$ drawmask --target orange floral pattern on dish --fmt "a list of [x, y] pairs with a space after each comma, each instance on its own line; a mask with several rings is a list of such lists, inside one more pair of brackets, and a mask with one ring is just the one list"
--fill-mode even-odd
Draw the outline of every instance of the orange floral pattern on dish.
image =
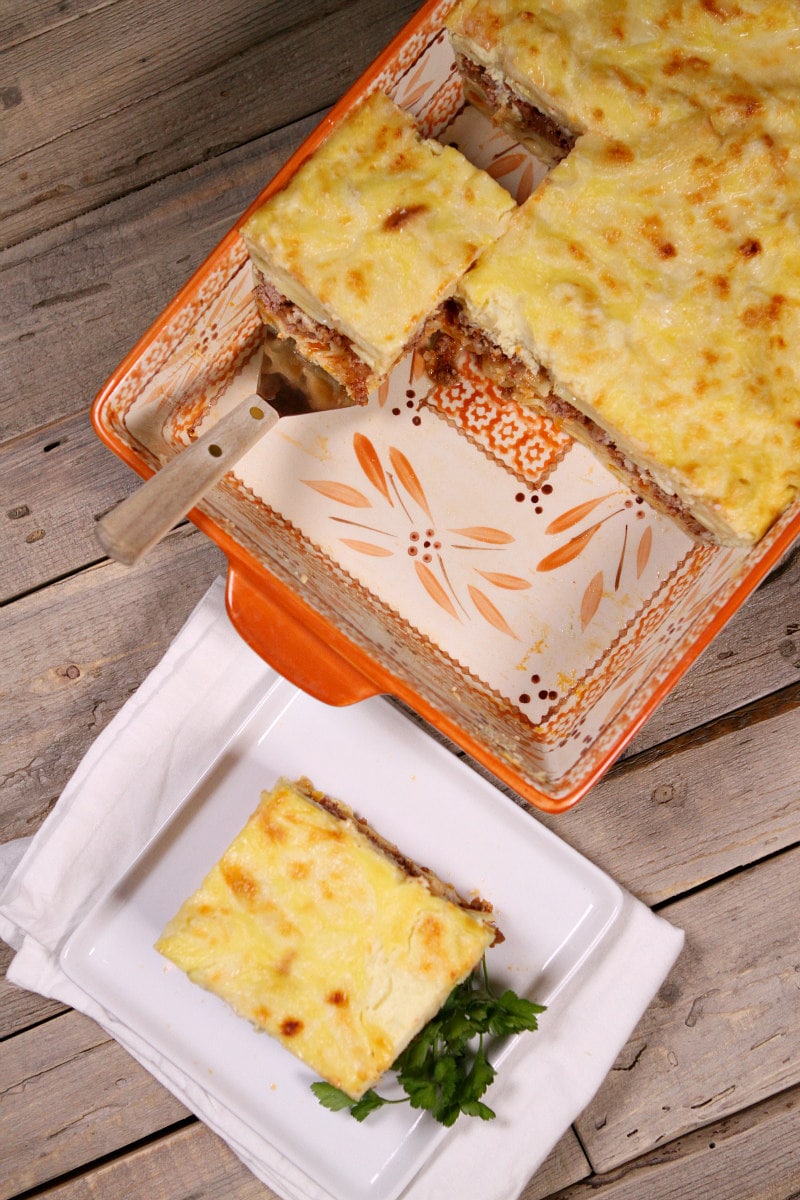
[[571, 438], [548, 419], [506, 397], [466, 357], [459, 365], [459, 378], [452, 384], [432, 387], [426, 398], [426, 404], [462, 432], [488, 456], [504, 466], [520, 479], [535, 486], [551, 471], [573, 444]]
[[[639, 699], [639, 692], [645, 692], [660, 681], [659, 667], [661, 656], [658, 652], [662, 638], [668, 643], [670, 636], [669, 622], [680, 605], [691, 597], [693, 590], [715, 556], [717, 548], [708, 545], [694, 544], [650, 602], [607, 648], [594, 668], [546, 716], [539, 725], [539, 731], [546, 742], [555, 743], [575, 732], [581, 719], [604, 696], [612, 689], [618, 692], [620, 697], [602, 727], [608, 729], [616, 715]], [[652, 656], [652, 669], [649, 677], [643, 677], [643, 657], [646, 648]], [[686, 615], [687, 622], [691, 620], [691, 614]]]
[[[485, 164], [485, 171], [499, 182], [508, 179], [507, 187], [518, 205], [523, 204], [530, 196], [534, 188], [534, 183], [536, 178], [534, 164], [529, 155], [517, 142], [509, 147], [505, 141], [496, 155]], [[512, 185], [511, 180], [518, 173], [518, 179]]]
[[[585, 630], [597, 612], [609, 586], [618, 593], [622, 580], [623, 571], [629, 552], [629, 532], [632, 527], [630, 516], [635, 510], [635, 519], [646, 522], [638, 540], [634, 560], [636, 579], [640, 578], [646, 568], [653, 547], [653, 532], [647, 510], [640, 499], [628, 496], [621, 504], [572, 536], [537, 563], [537, 572], [554, 571], [578, 558], [605, 524], [622, 516], [625, 523], [621, 547], [615, 568], [608, 581], [604, 567], [596, 571], [585, 585], [580, 606], [581, 629]], [[618, 493], [610, 493], [590, 499], [572, 507], [550, 522], [544, 531], [548, 535], [558, 535], [574, 528], [596, 513], [597, 508]]]
[[358, 465], [372, 493], [342, 481], [305, 479], [303, 484], [338, 505], [361, 510], [373, 508], [377, 500], [385, 514], [380, 524], [335, 514], [330, 519], [349, 527], [352, 533], [338, 540], [351, 551], [375, 559], [393, 557], [405, 549], [417, 582], [433, 602], [454, 620], [471, 619], [475, 614], [499, 632], [514, 638], [518, 637], [489, 591], [517, 591], [531, 588], [531, 582], [509, 571], [488, 569], [485, 563], [469, 563], [468, 557], [478, 551], [501, 552], [516, 541], [511, 533], [492, 526], [480, 524], [440, 529], [423, 483], [408, 457], [397, 446], [389, 446], [384, 460], [372, 440], [359, 431], [353, 435], [353, 451]]

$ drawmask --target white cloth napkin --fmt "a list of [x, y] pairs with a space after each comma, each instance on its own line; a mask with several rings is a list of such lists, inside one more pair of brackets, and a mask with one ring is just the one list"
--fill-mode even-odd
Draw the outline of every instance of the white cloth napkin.
[[[230, 1146], [255, 1175], [286, 1200], [330, 1200], [329, 1194], [199, 1085], [66, 977], [59, 965], [60, 950], [79, 923], [170, 814], [176, 795], [187, 795], [227, 741], [234, 737], [256, 701], [277, 676], [239, 638], [224, 612], [224, 582], [217, 579], [151, 674], [91, 747], [36, 837], [0, 846], [0, 934], [17, 952], [6, 975], [11, 982], [68, 1004], [93, 1018]], [[455, 1193], [463, 1200], [515, 1200], [540, 1164], [592, 1098], [679, 954], [684, 935], [626, 892], [622, 912], [585, 969], [560, 992], [547, 1014], [547, 1037], [522, 1038], [515, 1052], [515, 1070], [493, 1084], [492, 1105], [503, 1115], [491, 1122], [462, 1120], [406, 1189], [403, 1200], [436, 1200]]]

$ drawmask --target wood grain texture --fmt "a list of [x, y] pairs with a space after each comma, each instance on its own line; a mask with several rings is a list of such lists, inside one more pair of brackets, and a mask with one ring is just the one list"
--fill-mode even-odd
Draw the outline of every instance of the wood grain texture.
[[661, 744], [685, 730], [710, 722], [720, 715], [800, 679], [800, 545], [796, 545], [738, 611], [647, 722], [632, 742], [624, 757], [630, 757], [648, 748]]
[[761, 1101], [800, 1083], [800, 939], [796, 917], [800, 847], [784, 852], [662, 908], [661, 914], [686, 933], [686, 945], [671, 973], [598, 1092], [575, 1126], [595, 1172], [605, 1172], [681, 1135]]
[[[0, 13], [0, 51], [5, 51], [19, 43], [67, 22], [102, 5], [102, 0], [96, 3], [90, 0], [20, 0], [4, 0]], [[108, 4], [115, 0], [104, 0]]]
[[[162, 1087], [155, 1087], [151, 1076], [93, 1022], [79, 1013], [69, 1012], [0, 1044], [0, 1079], [4, 1080], [0, 1101], [0, 1196], [3, 1200], [100, 1157], [188, 1116], [187, 1110]], [[17, 1101], [24, 1092], [24, 1106]]]
[[109, 1200], [113, 1197], [123, 1197], [127, 1200], [262, 1200], [278, 1200], [276, 1193], [259, 1181], [240, 1161], [221, 1139], [200, 1123], [193, 1123], [100, 1166], [90, 1173], [57, 1185], [47, 1191], [48, 1200]]
[[153, 551], [152, 556], [132, 571], [108, 562], [0, 609], [0, 643], [16, 647], [0, 687], [0, 743], [4, 744], [2, 841], [36, 832], [88, 747], [160, 658], [196, 603], [216, 576], [225, 573], [225, 559], [215, 546], [191, 526], [184, 526]]
[[[609, 773], [577, 807], [558, 818], [537, 814], [537, 818], [651, 906], [796, 843], [800, 837], [800, 740], [797, 735], [800, 710], [800, 686], [790, 687], [633, 759]], [[708, 704], [714, 696], [709, 685]]]
[[545, 1200], [555, 1191], [586, 1177], [591, 1171], [588, 1161], [573, 1130], [569, 1129], [539, 1169], [533, 1176], [521, 1194], [520, 1200]]
[[68, 416], [83, 413], [107, 378], [290, 154], [317, 123], [316, 116], [237, 151], [136, 192], [85, 217], [78, 218], [0, 254], [0, 444]]
[[12, 948], [0, 940], [0, 1042], [65, 1010], [65, 1006], [57, 1002], [11, 984], [5, 976], [13, 954]]
[[0, 447], [0, 592], [0, 603], [4, 604], [55, 579], [71, 573], [104, 556], [93, 530], [97, 518], [138, 485], [139, 477], [100, 444], [86, 413], [45, 426], [5, 447]]
[[[0, 1069], [7, 1070], [13, 1093], [23, 1086], [28, 1094], [30, 1144], [14, 1124], [0, 1098], [0, 1136], [13, 1151], [0, 1168], [0, 1197], [9, 1197], [19, 1186], [38, 1186], [67, 1168], [74, 1158], [91, 1154], [85, 1143], [88, 1137], [99, 1155], [116, 1146], [124, 1120], [124, 1133], [131, 1141], [147, 1132], [147, 1113], [155, 1120], [176, 1122], [188, 1116], [185, 1109], [88, 1018], [73, 1012], [43, 1026], [32, 1055], [30, 1046], [36, 1030], [0, 1047]], [[95, 1169], [87, 1181], [85, 1176], [47, 1190], [52, 1200], [72, 1200], [85, 1195], [155, 1197], [161, 1200], [217, 1200], [265, 1200], [275, 1194], [253, 1176], [221, 1139], [197, 1121]], [[586, 1176], [591, 1169], [572, 1130], [567, 1131], [525, 1189], [520, 1200], [538, 1200]], [[82, 1055], [89, 1055], [98, 1086], [89, 1103], [74, 1086], [73, 1076]], [[43, 1141], [52, 1151], [31, 1161], [26, 1159], [26, 1146]], [[24, 1074], [27, 1062], [32, 1066], [30, 1075]]]
[[710, 1124], [602, 1175], [593, 1175], [582, 1182], [559, 1191], [550, 1200], [727, 1200], [796, 1200], [800, 1190], [800, 1089], [794, 1088], [771, 1097], [762, 1103]]
[[119, 0], [68, 22], [55, 24], [0, 51], [0, 68], [8, 90], [0, 128], [4, 170], [0, 176], [0, 245], [11, 245], [117, 197], [245, 143], [330, 105], [347, 89], [419, 6], [412, 0], [297, 1], [292, 7], [258, 0], [222, 0], [216, 5], [199, 5], [183, 0], [166, 5], [138, 0]]

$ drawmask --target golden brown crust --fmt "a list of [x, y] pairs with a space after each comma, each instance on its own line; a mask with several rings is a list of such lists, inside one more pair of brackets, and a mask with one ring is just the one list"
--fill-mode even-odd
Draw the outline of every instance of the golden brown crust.
[[259, 806], [198, 888], [184, 903], [157, 941], [157, 949], [198, 984], [224, 999], [235, 1012], [278, 1040], [319, 1075], [357, 1099], [381, 1077], [412, 1038], [438, 1011], [454, 987], [475, 969], [492, 940], [494, 927], [487, 914], [435, 892], [434, 876], [419, 871], [340, 803], [321, 793], [305, 778], [296, 783], [284, 779], [262, 795]]

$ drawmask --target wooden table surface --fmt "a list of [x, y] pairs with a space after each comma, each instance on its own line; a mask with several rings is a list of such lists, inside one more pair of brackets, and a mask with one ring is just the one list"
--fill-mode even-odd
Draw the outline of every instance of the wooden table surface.
[[[0, 842], [35, 833], [93, 739], [133, 693], [225, 562], [217, 548], [191, 525], [183, 524], [134, 572], [106, 560], [95, 543], [94, 521], [138, 482], [99, 442], [89, 424], [88, 405], [111, 371], [294, 147], [414, 11], [413, 0], [7, 0], [0, 11], [0, 305], [2, 316], [0, 383], [0, 614]], [[659, 709], [612, 771], [573, 811], [545, 823], [686, 933], [685, 951], [595, 1098], [524, 1192], [524, 1196], [624, 1200], [689, 1197], [785, 1200], [800, 1195], [800, 781], [800, 549], [780, 564]], [[270, 1195], [218, 1140], [86, 1017], [1, 981], [0, 986], [0, 1196], [256, 1199]], [[0, 943], [3, 969], [11, 953]]]

